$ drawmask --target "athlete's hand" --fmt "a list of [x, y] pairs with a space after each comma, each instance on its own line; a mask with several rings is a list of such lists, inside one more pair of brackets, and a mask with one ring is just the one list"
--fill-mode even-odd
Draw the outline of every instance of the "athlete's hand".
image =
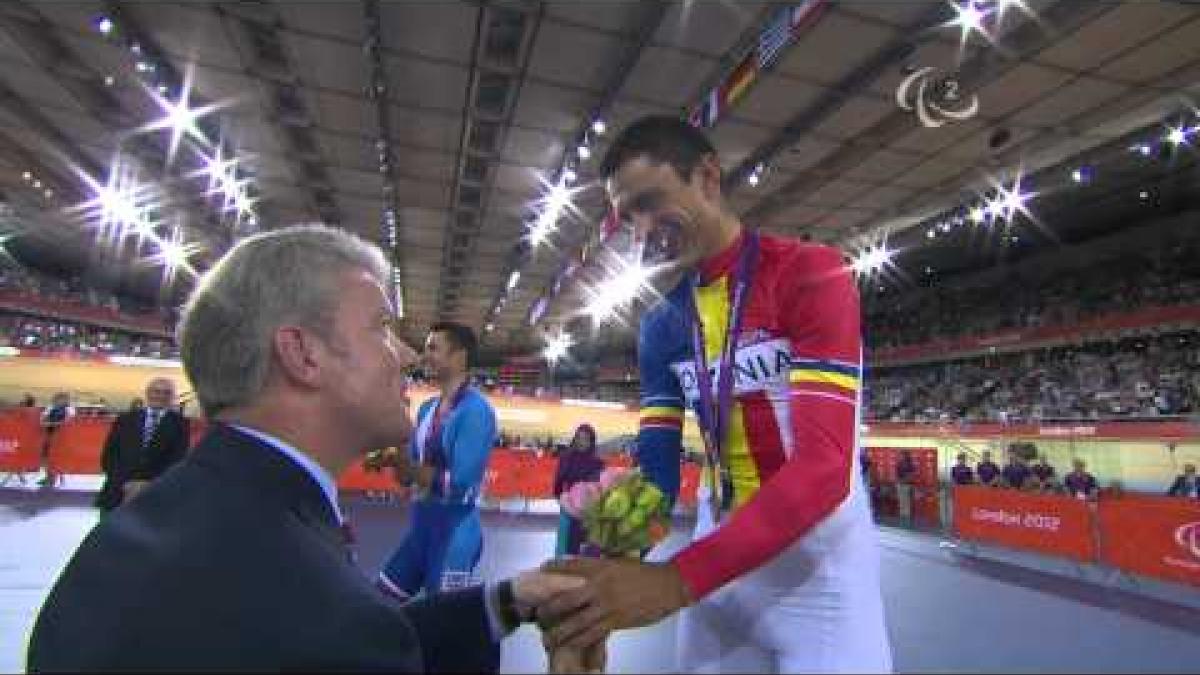
[[613, 630], [651, 625], [691, 603], [692, 599], [676, 567], [669, 563], [650, 563], [632, 560], [579, 558], [550, 561], [542, 567], [544, 571], [583, 577], [587, 583], [581, 588], [556, 594], [538, 607], [537, 619], [545, 634], [544, 641], [548, 649], [569, 648], [586, 649], [600, 643]]
[[412, 474], [412, 482], [422, 491], [427, 491], [432, 484], [435, 474], [435, 470], [433, 466], [421, 464], [413, 467]]

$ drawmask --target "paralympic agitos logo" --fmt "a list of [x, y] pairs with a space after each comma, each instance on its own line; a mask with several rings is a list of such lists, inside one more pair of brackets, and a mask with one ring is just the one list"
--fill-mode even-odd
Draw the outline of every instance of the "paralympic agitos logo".
[[1175, 540], [1178, 545], [1194, 558], [1200, 559], [1200, 521], [1194, 521], [1180, 526], [1175, 531]]

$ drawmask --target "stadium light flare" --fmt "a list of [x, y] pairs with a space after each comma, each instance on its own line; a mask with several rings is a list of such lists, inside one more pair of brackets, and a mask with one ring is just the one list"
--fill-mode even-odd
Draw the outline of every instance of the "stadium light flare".
[[873, 246], [868, 247], [859, 253], [852, 262], [852, 269], [860, 276], [872, 274], [879, 271], [892, 260], [893, 252], [887, 248], [886, 242], [882, 242]]
[[957, 27], [960, 31], [960, 54], [973, 33], [978, 32], [987, 42], [993, 42], [991, 37], [984, 26], [984, 22], [990, 12], [981, 7], [977, 0], [964, 0], [960, 2], [954, 2], [950, 3], [956, 14], [954, 18], [943, 25], [947, 27]]
[[567, 186], [567, 176], [563, 175], [559, 182], [546, 185], [546, 192], [540, 200], [541, 204], [541, 209], [536, 219], [529, 229], [528, 237], [532, 245], [536, 248], [546, 241], [551, 233], [556, 231], [560, 219], [564, 212], [572, 207], [572, 197], [575, 191]]
[[641, 261], [641, 256], [639, 252], [628, 259], [615, 254], [611, 256], [612, 263], [607, 266], [608, 276], [594, 286], [582, 289], [589, 298], [582, 312], [590, 317], [594, 328], [614, 318], [644, 292], [654, 290], [649, 281], [660, 270], [659, 266], [644, 266]]
[[200, 118], [218, 109], [220, 105], [210, 104], [193, 108], [189, 102], [191, 88], [192, 72], [190, 67], [185, 74], [183, 83], [177, 100], [171, 101], [164, 97], [165, 88], [160, 86], [158, 90], [150, 92], [152, 97], [164, 113], [163, 117], [140, 128], [136, 131], [145, 132], [166, 129], [170, 131], [171, 138], [167, 154], [167, 165], [172, 163], [181, 140], [185, 137], [193, 139], [206, 147], [210, 142], [197, 125]]
[[570, 348], [574, 345], [574, 341], [570, 334], [560, 330], [552, 335], [548, 334], [546, 337], [546, 343], [542, 353], [543, 358], [550, 364], [553, 365], [567, 356]]
[[1185, 128], [1186, 127], [1171, 127], [1167, 134], [1166, 140], [1174, 146], [1178, 147], [1188, 142], [1189, 136], [1194, 130]]

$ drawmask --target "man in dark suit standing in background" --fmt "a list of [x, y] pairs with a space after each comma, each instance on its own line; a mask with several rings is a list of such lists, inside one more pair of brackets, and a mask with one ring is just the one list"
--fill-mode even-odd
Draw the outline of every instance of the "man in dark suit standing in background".
[[129, 500], [150, 481], [155, 479], [184, 457], [189, 445], [190, 422], [178, 412], [176, 405], [175, 384], [169, 378], [154, 378], [147, 385], [145, 392], [146, 406], [120, 414], [113, 422], [103, 448], [102, 465], [106, 478], [104, 485], [96, 498], [95, 505], [106, 512]]
[[380, 249], [346, 232], [315, 225], [280, 229], [241, 240], [198, 282], [178, 328], [182, 360], [198, 400], [213, 428], [177, 467], [149, 485], [134, 500], [107, 516], [90, 532], [56, 582], [34, 625], [27, 655], [29, 671], [210, 670], [380, 670], [392, 672], [495, 672], [499, 663], [499, 641], [556, 594], [581, 587], [581, 580], [532, 570], [495, 584], [433, 594], [405, 604], [379, 591], [351, 560], [336, 490], [335, 476], [373, 449], [403, 446], [412, 432], [405, 381], [417, 355], [395, 335], [396, 317], [389, 297], [390, 269]]

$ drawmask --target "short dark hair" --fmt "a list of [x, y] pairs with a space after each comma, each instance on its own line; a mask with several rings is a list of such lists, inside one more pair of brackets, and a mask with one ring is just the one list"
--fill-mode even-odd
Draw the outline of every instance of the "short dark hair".
[[680, 118], [664, 115], [652, 115], [639, 118], [621, 132], [607, 150], [600, 165], [600, 175], [602, 179], [609, 179], [627, 162], [643, 156], [656, 163], [668, 163], [673, 167], [682, 180], [687, 181], [705, 156], [717, 154], [714, 146], [701, 131]]
[[430, 328], [430, 332], [437, 332], [445, 334], [456, 347], [466, 351], [466, 365], [469, 369], [477, 364], [478, 342], [474, 331], [468, 326], [455, 322], [440, 322], [435, 324]]

